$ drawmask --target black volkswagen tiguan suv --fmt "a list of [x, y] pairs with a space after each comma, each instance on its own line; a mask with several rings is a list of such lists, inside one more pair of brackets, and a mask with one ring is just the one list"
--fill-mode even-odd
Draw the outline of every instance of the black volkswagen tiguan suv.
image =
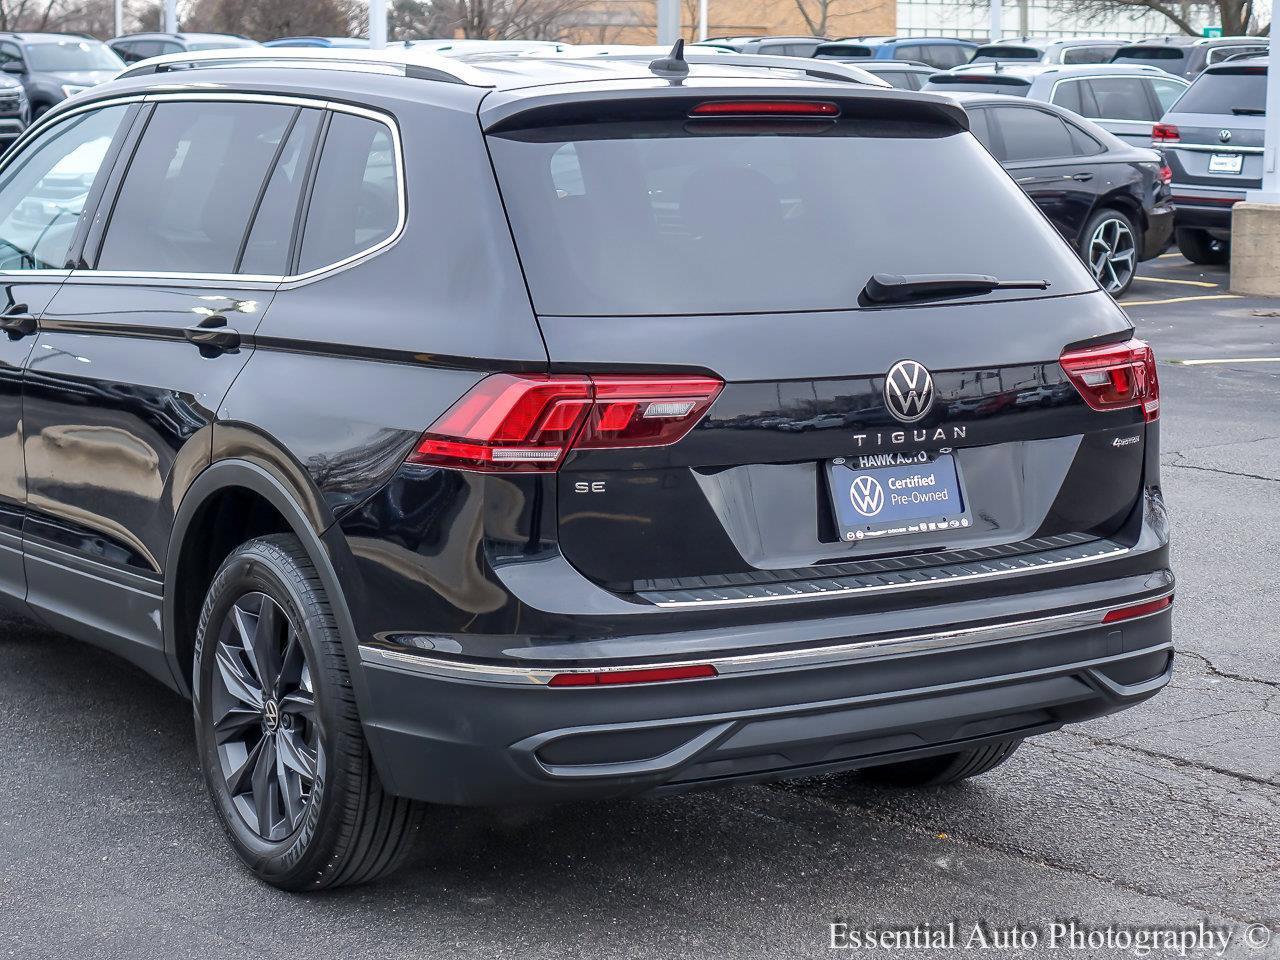
[[1153, 354], [1070, 248], [968, 131], [964, 110], [942, 97], [750, 66], [515, 58], [468, 64], [407, 52], [266, 51], [151, 60], [55, 111], [25, 135], [0, 168], [0, 259], [7, 299], [0, 330], [0, 592], [54, 628], [121, 654], [193, 701], [200, 761], [216, 811], [238, 854], [266, 882], [296, 890], [370, 880], [397, 864], [431, 803], [485, 805], [609, 797], [849, 770], [896, 784], [940, 784], [990, 770], [1029, 736], [1127, 707], [1154, 694], [1170, 679], [1172, 577], [1158, 467], [1159, 393]]

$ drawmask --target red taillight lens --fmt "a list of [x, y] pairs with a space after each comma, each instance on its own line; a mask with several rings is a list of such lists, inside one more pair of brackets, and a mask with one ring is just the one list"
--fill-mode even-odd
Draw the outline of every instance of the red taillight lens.
[[1155, 421], [1159, 415], [1159, 387], [1154, 353], [1145, 341], [1134, 339], [1123, 343], [1066, 351], [1060, 358], [1060, 364], [1078, 391], [1093, 410], [1106, 411], [1141, 406], [1145, 422]]
[[826, 101], [777, 100], [750, 100], [746, 101], [710, 101], [699, 104], [690, 111], [690, 115], [696, 117], [721, 116], [793, 116], [834, 118], [841, 114], [837, 103]]
[[494, 374], [479, 382], [429, 428], [407, 460], [414, 463], [487, 472], [555, 471], [571, 447], [585, 448], [662, 446], [675, 443], [685, 436], [705, 414], [724, 384], [716, 378], [696, 376], [611, 376]]
[[547, 685], [556, 687], [601, 686], [663, 682], [716, 677], [718, 673], [712, 664], [698, 664], [673, 667], [555, 674]]
[[1152, 138], [1154, 143], [1176, 143], [1180, 141], [1180, 133], [1178, 128], [1175, 124], [1157, 123], [1153, 126]]
[[1165, 185], [1171, 185], [1173, 178], [1173, 173], [1170, 165], [1166, 163], [1161, 166], [1158, 176], [1161, 183]]
[[1110, 610], [1104, 615], [1103, 623], [1107, 624], [1148, 615], [1158, 612], [1171, 606], [1173, 601], [1172, 595], [1127, 607]]

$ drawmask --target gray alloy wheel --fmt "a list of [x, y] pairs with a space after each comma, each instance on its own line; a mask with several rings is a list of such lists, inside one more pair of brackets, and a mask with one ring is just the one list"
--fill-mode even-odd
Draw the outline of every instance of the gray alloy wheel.
[[1137, 267], [1137, 249], [1134, 231], [1126, 218], [1117, 213], [1108, 212], [1094, 222], [1094, 228], [1089, 236], [1085, 252], [1085, 258], [1098, 282], [1110, 294], [1117, 296], [1126, 291], [1132, 282]]
[[238, 598], [228, 611], [218, 635], [211, 716], [221, 772], [233, 804], [247, 826], [265, 841], [280, 842], [300, 827], [317, 780], [323, 776], [324, 761], [310, 666], [305, 649], [287, 615], [273, 599], [261, 592], [250, 592]]

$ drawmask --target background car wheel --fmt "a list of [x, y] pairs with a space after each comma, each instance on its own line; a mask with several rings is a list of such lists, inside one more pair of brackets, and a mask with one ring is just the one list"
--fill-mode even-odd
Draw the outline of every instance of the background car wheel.
[[1205, 265], [1220, 265], [1228, 262], [1230, 253], [1229, 243], [1212, 238], [1205, 230], [1182, 228], [1175, 231], [1176, 243], [1180, 253], [1190, 262]]
[[325, 591], [306, 553], [295, 536], [279, 535], [250, 541], [235, 550], [220, 567], [206, 596], [197, 631], [194, 662], [195, 720], [199, 757], [214, 807], [237, 853], [261, 880], [283, 889], [302, 890], [366, 882], [388, 873], [401, 863], [420, 824], [420, 806], [388, 795], [378, 780], [361, 730], [342, 645]]
[[1021, 739], [1001, 741], [954, 753], [865, 768], [857, 772], [866, 780], [899, 787], [919, 787], [938, 786], [952, 783], [988, 772], [1008, 759], [1022, 743]]
[[51, 104], [41, 104], [32, 108], [32, 120], [40, 118], [51, 109]]
[[1137, 229], [1127, 215], [1117, 210], [1102, 209], [1092, 217], [1084, 230], [1081, 254], [1101, 286], [1114, 297], [1119, 297], [1128, 291], [1136, 273], [1139, 246]]

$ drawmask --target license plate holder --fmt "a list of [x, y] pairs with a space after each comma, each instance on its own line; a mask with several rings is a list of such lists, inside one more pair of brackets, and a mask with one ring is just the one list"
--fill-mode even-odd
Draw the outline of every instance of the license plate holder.
[[1241, 174], [1243, 167], [1243, 155], [1236, 153], [1214, 153], [1209, 160], [1208, 169], [1210, 173], [1231, 174]]
[[887, 463], [885, 456], [836, 458], [825, 466], [836, 519], [842, 540], [850, 541], [969, 528], [972, 523], [961, 482], [959, 470], [953, 454], [947, 453], [933, 457], [923, 454], [892, 455], [899, 461]]

